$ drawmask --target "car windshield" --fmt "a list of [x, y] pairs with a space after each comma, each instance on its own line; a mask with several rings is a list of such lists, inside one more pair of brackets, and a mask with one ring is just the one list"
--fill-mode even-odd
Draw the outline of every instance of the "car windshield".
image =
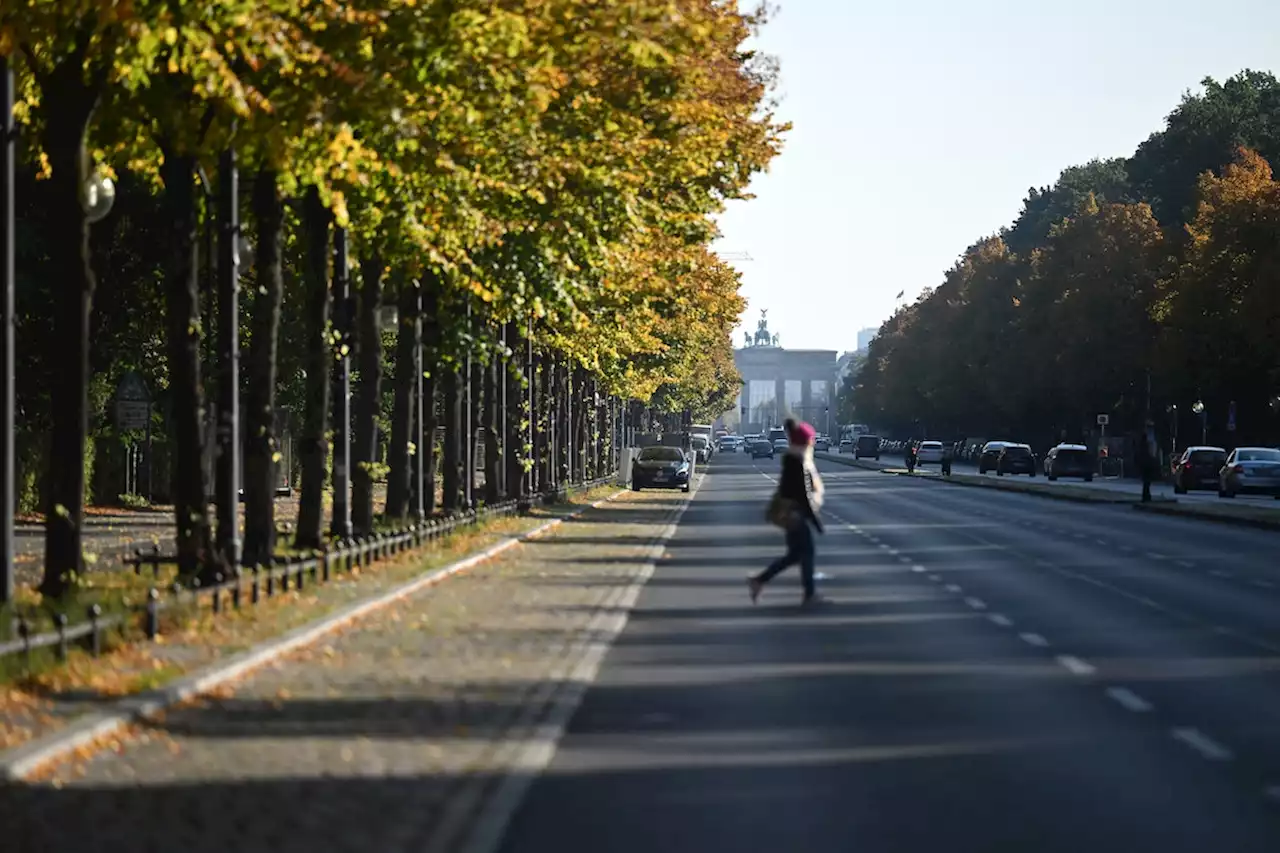
[[659, 461], [680, 462], [684, 461], [684, 455], [679, 449], [674, 447], [652, 446], [643, 449], [638, 458], [642, 461]]
[[1264, 448], [1240, 449], [1237, 454], [1237, 462], [1280, 462], [1280, 450]]
[[1226, 455], [1225, 451], [1209, 450], [1195, 450], [1189, 455], [1188, 462], [1196, 464], [1216, 464], [1220, 463], [1225, 459]]

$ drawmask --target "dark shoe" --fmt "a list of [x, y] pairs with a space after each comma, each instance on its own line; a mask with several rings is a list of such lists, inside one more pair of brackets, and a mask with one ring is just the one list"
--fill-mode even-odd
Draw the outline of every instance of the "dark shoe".
[[755, 577], [747, 577], [747, 583], [752, 604], [756, 604], [763, 587], [763, 583]]

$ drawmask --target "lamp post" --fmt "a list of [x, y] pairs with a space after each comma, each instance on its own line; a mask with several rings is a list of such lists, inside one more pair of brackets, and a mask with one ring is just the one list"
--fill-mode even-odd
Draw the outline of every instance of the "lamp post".
[[1202, 422], [1202, 444], [1207, 444], [1207, 413], [1204, 405], [1201, 400], [1197, 400], [1192, 407], [1192, 411], [1199, 416]]
[[14, 91], [14, 76], [6, 58], [0, 56], [0, 605], [10, 602], [14, 595], [13, 522], [15, 507], [15, 484], [14, 435], [16, 426], [14, 325], [15, 257], [14, 198], [16, 125], [13, 113]]

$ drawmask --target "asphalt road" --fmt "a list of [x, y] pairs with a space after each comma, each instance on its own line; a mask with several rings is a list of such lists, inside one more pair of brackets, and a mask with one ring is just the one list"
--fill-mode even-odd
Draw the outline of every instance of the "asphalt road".
[[1075, 852], [1280, 851], [1280, 535], [1136, 513], [1127, 507], [1066, 504], [1018, 494], [965, 489], [821, 462], [828, 488], [828, 532], [818, 540], [821, 590], [831, 601], [817, 610], [802, 610], [796, 573], [781, 575], [753, 608], [742, 579], [780, 551], [780, 536], [761, 520], [776, 463], [723, 454], [712, 460], [705, 481], [552, 759], [508, 827], [503, 853], [598, 851], [914, 851]]

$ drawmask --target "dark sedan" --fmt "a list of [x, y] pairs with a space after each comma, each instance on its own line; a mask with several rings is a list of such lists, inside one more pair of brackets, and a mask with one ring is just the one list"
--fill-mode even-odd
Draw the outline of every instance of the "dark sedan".
[[690, 487], [691, 465], [681, 448], [665, 446], [651, 446], [642, 449], [633, 462], [631, 473], [632, 490], [639, 491], [643, 488], [678, 488], [688, 493]]
[[1032, 477], [1036, 477], [1036, 463], [1034, 455], [1027, 445], [1011, 444], [1004, 447], [1001, 452], [996, 465], [996, 471], [998, 475], [1013, 474], [1026, 474]]
[[1212, 446], [1193, 446], [1187, 448], [1175, 464], [1173, 472], [1173, 485], [1175, 494], [1185, 494], [1191, 490], [1198, 489], [1214, 490], [1220, 486], [1219, 477], [1228, 455], [1224, 448]]
[[766, 457], [773, 458], [775, 454], [774, 444], [766, 439], [759, 439], [751, 444], [751, 458], [753, 459]]

